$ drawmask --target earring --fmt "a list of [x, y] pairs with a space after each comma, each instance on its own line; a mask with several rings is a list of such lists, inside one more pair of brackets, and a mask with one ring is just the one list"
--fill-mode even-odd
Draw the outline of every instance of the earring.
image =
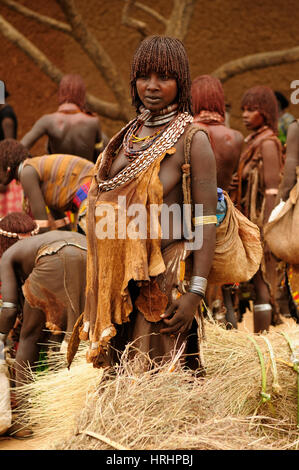
[[7, 167], [7, 172], [8, 174], [11, 170], [11, 167]]

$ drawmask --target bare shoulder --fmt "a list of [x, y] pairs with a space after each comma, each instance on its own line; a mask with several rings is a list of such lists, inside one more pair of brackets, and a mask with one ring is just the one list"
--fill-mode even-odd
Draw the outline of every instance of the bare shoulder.
[[209, 145], [210, 141], [209, 136], [209, 131], [205, 129], [201, 128], [198, 128], [192, 138], [192, 146], [196, 146], [200, 144], [201, 145], [206, 146], [204, 145]]
[[29, 177], [36, 176], [38, 177], [38, 174], [34, 167], [30, 165], [25, 165], [23, 169], [22, 168], [21, 176], [21, 180], [22, 182], [23, 178], [29, 176]]
[[25, 239], [17, 241], [14, 245], [10, 246], [3, 254], [1, 260], [1, 267], [11, 264], [16, 263], [22, 263], [23, 258], [27, 258], [31, 256], [31, 249], [35, 246], [35, 242], [34, 237], [30, 237]]
[[191, 162], [193, 178], [204, 180], [216, 180], [216, 161], [214, 153], [207, 133], [202, 130], [198, 130], [193, 137], [192, 141], [191, 152]]
[[243, 144], [244, 140], [244, 136], [243, 135], [240, 131], [236, 130], [233, 130], [234, 135], [236, 140], [236, 143], [240, 145]]
[[272, 139], [267, 139], [266, 137], [261, 143], [261, 147], [262, 151], [267, 151], [265, 152], [271, 151], [275, 151], [277, 148], [277, 144], [278, 142], [279, 144], [279, 140], [277, 138], [277, 143]]
[[208, 136], [208, 132], [202, 129], [200, 129], [193, 135], [192, 142], [191, 151], [191, 155], [196, 155], [198, 159], [199, 158], [213, 157], [213, 153], [209, 137]]
[[291, 139], [296, 140], [299, 142], [299, 122], [296, 120], [290, 124], [288, 128], [287, 139]]
[[82, 112], [81, 114], [80, 112], [80, 117], [84, 120], [88, 122], [93, 123], [96, 125], [99, 125], [100, 121], [99, 116], [96, 114], [89, 114]]
[[22, 170], [20, 178], [20, 181], [23, 186], [29, 184], [29, 185], [35, 182], [39, 182], [39, 176], [35, 168], [30, 165], [26, 165]]
[[276, 171], [279, 160], [279, 150], [280, 142], [277, 138], [277, 142], [274, 141], [276, 140], [270, 139], [266, 139], [262, 141], [261, 146], [261, 155], [265, 166], [266, 164], [267, 166], [267, 170], [269, 173], [272, 169], [272, 171]]
[[44, 127], [51, 123], [55, 118], [56, 114], [57, 113], [52, 113], [50, 114], [46, 114], [41, 117], [36, 121], [35, 125], [42, 126]]

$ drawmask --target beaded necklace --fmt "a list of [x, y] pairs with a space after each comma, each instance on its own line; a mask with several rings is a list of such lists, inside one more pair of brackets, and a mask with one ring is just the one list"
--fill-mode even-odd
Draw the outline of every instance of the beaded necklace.
[[[10, 232], [0, 228], [0, 235], [3, 236], [10, 238], [16, 238], [21, 239], [36, 235], [38, 234], [40, 228], [37, 224], [36, 228], [29, 232], [23, 233]], [[1, 218], [0, 220], [2, 220]]]
[[[185, 131], [185, 127], [193, 121], [193, 116], [186, 112], [179, 112], [176, 116], [163, 131], [157, 137], [154, 141], [124, 168], [112, 178], [102, 179], [99, 173], [97, 177], [99, 191], [110, 191], [130, 181], [136, 177], [142, 172], [146, 170], [155, 160], [169, 149], [174, 146], [177, 141]], [[131, 127], [135, 124], [135, 119], [119, 132], [119, 134], [108, 145], [105, 149], [102, 159], [102, 168], [106, 167], [105, 157], [120, 140], [123, 133], [127, 134]]]
[[[129, 128], [123, 139], [123, 147], [125, 156], [127, 157], [129, 161], [133, 161], [154, 143], [158, 138], [161, 133], [165, 132], [172, 121], [177, 115], [177, 109], [178, 105], [176, 104], [167, 107], [161, 110], [157, 113], [152, 113], [147, 109], [142, 106], [140, 108], [140, 114], [134, 123]], [[152, 127], [164, 125], [164, 127], [152, 135], [141, 138], [138, 137], [138, 133], [144, 125], [148, 127]], [[137, 149], [133, 149], [133, 143], [140, 143], [145, 142]]]
[[196, 121], [194, 122], [212, 123], [216, 123], [223, 124], [224, 122], [224, 118], [220, 113], [216, 112], [209, 111], [205, 110], [201, 110], [199, 114], [195, 116], [194, 120]]

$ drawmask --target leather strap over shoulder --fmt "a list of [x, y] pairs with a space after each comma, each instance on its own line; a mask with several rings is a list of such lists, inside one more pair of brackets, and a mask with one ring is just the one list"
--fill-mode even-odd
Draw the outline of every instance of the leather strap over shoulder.
[[207, 136], [210, 142], [211, 142], [209, 133], [207, 129], [195, 124], [191, 124], [186, 131], [185, 135], [184, 144], [184, 154], [185, 164], [190, 164], [191, 156], [191, 149], [192, 139], [195, 133], [199, 132], [200, 131], [204, 132]]
[[190, 163], [191, 159], [191, 149], [192, 139], [195, 134], [200, 131], [203, 131], [207, 136], [210, 142], [209, 132], [206, 129], [199, 126], [200, 125], [192, 124], [187, 128], [185, 135], [184, 142], [184, 163], [181, 168], [183, 173], [182, 178], [182, 187], [184, 200], [184, 204], [191, 204], [192, 200], [191, 191], [191, 167]]

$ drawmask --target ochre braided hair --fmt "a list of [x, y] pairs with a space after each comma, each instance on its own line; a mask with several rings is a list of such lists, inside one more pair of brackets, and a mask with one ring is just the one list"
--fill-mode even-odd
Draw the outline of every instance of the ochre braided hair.
[[219, 113], [224, 119], [225, 115], [225, 100], [223, 88], [220, 80], [215, 77], [208, 75], [202, 75], [195, 78], [192, 82], [191, 89], [193, 110], [195, 115], [199, 114], [203, 110]]
[[68, 74], [63, 76], [60, 82], [59, 86], [58, 95], [58, 99], [59, 105], [66, 103], [73, 103], [77, 105], [82, 111], [85, 110], [86, 93], [86, 89], [85, 84], [81, 76], [77, 74]]
[[260, 85], [253, 87], [246, 91], [242, 99], [241, 106], [242, 111], [245, 106], [252, 110], [257, 110], [264, 117], [265, 123], [268, 126], [276, 133], [278, 132], [278, 106], [276, 98], [274, 93], [272, 89], [266, 86]]
[[[23, 212], [12, 212], [7, 215], [0, 220], [0, 229], [5, 231], [18, 234], [30, 234], [37, 229], [37, 225], [33, 219], [28, 215]], [[0, 233], [0, 258], [5, 251], [19, 240], [19, 238], [5, 236]]]
[[11, 180], [15, 178], [16, 169], [21, 162], [31, 157], [29, 150], [16, 140], [11, 138], [9, 138], [0, 142], [0, 165], [2, 169], [6, 172], [8, 167], [10, 167]]
[[134, 55], [132, 61], [130, 82], [131, 86], [132, 105], [138, 110], [141, 104], [136, 87], [136, 81], [140, 76], [147, 75], [152, 72], [169, 76], [176, 79], [178, 90], [177, 102], [178, 104], [178, 111], [183, 112], [188, 112], [192, 114], [191, 93], [191, 81], [189, 63], [188, 57], [183, 43], [178, 39], [166, 36], [152, 36], [145, 39], [141, 42]]

